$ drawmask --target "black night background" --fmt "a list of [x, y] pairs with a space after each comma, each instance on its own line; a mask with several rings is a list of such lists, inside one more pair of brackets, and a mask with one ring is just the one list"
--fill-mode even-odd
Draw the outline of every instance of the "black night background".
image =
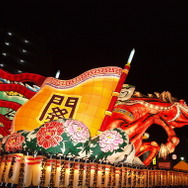
[[[1, 64], [5, 64], [4, 69], [12, 73], [18, 73], [15, 71], [32, 72], [47, 76], [55, 76], [56, 72], [60, 69], [60, 79], [70, 79], [90, 69], [105, 66], [118, 66], [123, 68], [132, 49], [135, 48], [135, 53], [126, 83], [136, 86], [136, 90], [146, 94], [155, 92], [170, 91], [173, 96], [188, 101], [187, 77], [188, 65], [188, 21], [187, 4], [169, 1], [162, 2], [150, 1], [134, 1], [121, 3], [119, 1], [113, 4], [109, 2], [98, 2], [91, 1], [88, 3], [72, 1], [68, 2], [62, 1], [40, 2], [34, 3], [17, 1], [17, 3], [0, 3], [1, 9], [0, 27], [1, 37], [1, 58], [0, 56]], [[181, 141], [175, 152], [179, 158], [183, 156], [188, 162], [188, 126], [175, 130]], [[149, 129], [151, 135], [150, 139], [165, 143], [167, 138], [163, 129], [155, 125]], [[23, 46], [29, 51], [28, 55], [23, 55], [18, 51]], [[5, 58], [2, 54], [8, 52], [14, 55]], [[28, 50], [26, 44], [21, 44], [24, 39], [29, 41]], [[14, 49], [10, 46], [5, 45], [6, 41], [14, 44]], [[12, 38], [5, 33], [12, 32], [13, 34]]]

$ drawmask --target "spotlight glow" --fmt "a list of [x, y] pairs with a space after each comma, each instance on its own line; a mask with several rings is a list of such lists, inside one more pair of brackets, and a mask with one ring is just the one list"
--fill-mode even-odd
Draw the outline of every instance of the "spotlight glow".
[[5, 45], [8, 46], [11, 44], [9, 42], [5, 42]]
[[7, 53], [3, 52], [2, 54], [3, 56], [7, 56]]
[[20, 59], [20, 63], [24, 63], [25, 61], [22, 59]]
[[10, 36], [12, 36], [12, 33], [10, 32], [6, 33]]
[[29, 40], [24, 40], [25, 43], [29, 43]]
[[180, 160], [183, 161], [184, 159], [184, 157], [180, 157]]
[[28, 51], [24, 49], [23, 50], [22, 48], [22, 52], [25, 53]]

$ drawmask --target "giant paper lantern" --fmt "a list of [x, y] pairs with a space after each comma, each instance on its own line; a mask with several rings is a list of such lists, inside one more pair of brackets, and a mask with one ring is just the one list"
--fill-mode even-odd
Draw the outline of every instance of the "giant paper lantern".
[[13, 127], [15, 131], [20, 130], [31, 130], [46, 122], [56, 120], [62, 118], [70, 118], [78, 120], [82, 122], [87, 125], [90, 130], [92, 135], [96, 135], [97, 132], [100, 127], [105, 116], [106, 111], [111, 101], [113, 92], [117, 85], [120, 78], [122, 69], [118, 67], [102, 67], [100, 68], [96, 68], [85, 72], [77, 77], [70, 80], [59, 80], [55, 78], [49, 77], [45, 80], [39, 92], [36, 93], [30, 100], [20, 107], [15, 116], [13, 122]]

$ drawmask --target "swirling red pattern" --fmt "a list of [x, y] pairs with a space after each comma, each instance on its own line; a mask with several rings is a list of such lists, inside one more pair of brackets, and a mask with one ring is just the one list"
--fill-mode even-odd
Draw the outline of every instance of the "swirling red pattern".
[[[46, 77], [43, 76], [38, 74], [33, 73], [29, 73], [13, 74], [7, 72], [1, 69], [0, 70], [0, 77], [7, 80], [17, 82], [23, 82], [21, 83], [28, 82], [33, 83], [38, 86], [40, 87], [46, 78]], [[0, 83], [0, 91], [13, 91], [23, 95], [25, 98], [30, 99], [37, 93], [33, 91], [32, 91], [23, 85], [13, 83], [9, 83], [5, 84], [6, 83]], [[4, 136], [9, 135], [10, 133], [12, 120], [9, 119], [2, 114], [0, 114], [0, 134]], [[21, 104], [12, 101], [8, 101], [0, 100], [0, 107], [3, 107], [12, 109], [16, 111], [21, 107]]]
[[41, 86], [44, 81], [47, 78], [43, 76], [38, 74], [33, 73], [29, 73], [13, 74], [9, 73], [1, 69], [0, 70], [0, 77], [11, 81], [24, 82], [32, 82], [39, 86]]

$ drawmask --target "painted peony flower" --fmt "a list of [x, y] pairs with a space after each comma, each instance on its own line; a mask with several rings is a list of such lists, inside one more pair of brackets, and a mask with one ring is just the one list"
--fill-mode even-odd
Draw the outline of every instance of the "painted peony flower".
[[2, 141], [5, 142], [5, 150], [7, 151], [14, 152], [22, 149], [22, 144], [24, 143], [25, 139], [25, 137], [20, 134], [22, 133], [18, 133], [16, 132], [14, 133], [9, 136], [5, 138], [6, 139]]
[[99, 146], [101, 147], [101, 151], [106, 152], [104, 153], [108, 152], [112, 152], [120, 147], [118, 146], [123, 143], [123, 139], [120, 133], [114, 130], [108, 130], [104, 132], [100, 135], [99, 136]]
[[84, 143], [88, 140], [90, 136], [88, 128], [82, 123], [80, 121], [74, 120], [67, 120], [64, 124], [65, 132], [66, 132], [69, 137], [70, 135], [71, 140], [76, 143]]
[[46, 149], [51, 148], [49, 147], [54, 147], [60, 144], [58, 143], [61, 142], [63, 140], [61, 136], [63, 133], [64, 132], [63, 123], [53, 121], [55, 122], [51, 122], [47, 123], [42, 127], [41, 127], [37, 133], [36, 138], [37, 136], [37, 141], [38, 145]]

